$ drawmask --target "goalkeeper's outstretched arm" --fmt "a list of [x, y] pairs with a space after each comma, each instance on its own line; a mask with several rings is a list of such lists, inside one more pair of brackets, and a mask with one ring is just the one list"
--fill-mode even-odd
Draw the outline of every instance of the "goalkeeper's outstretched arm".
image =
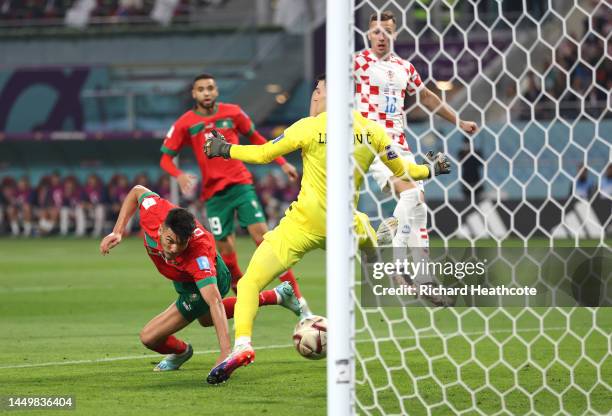
[[204, 146], [204, 150], [208, 157], [220, 157], [236, 159], [244, 162], [256, 164], [267, 164], [278, 157], [299, 149], [302, 145], [301, 141], [288, 137], [280, 136], [272, 141], [267, 142], [261, 145], [234, 145], [227, 143], [222, 135], [214, 129], [208, 136]]
[[278, 157], [298, 149], [296, 148], [279, 145], [272, 142], [267, 142], [266, 144], [260, 145], [233, 145], [230, 151], [230, 158], [240, 160], [244, 162], [258, 164], [265, 164], [269, 163]]
[[433, 152], [428, 152], [426, 162], [422, 164], [415, 164], [401, 158], [391, 159], [383, 158], [383, 162], [388, 166], [395, 176], [405, 181], [430, 179], [431, 178], [443, 174], [449, 174], [451, 171], [451, 165], [450, 161], [446, 155], [442, 153], [433, 154]]
[[439, 153], [434, 156], [432, 152], [428, 153], [426, 163], [420, 165], [408, 161], [397, 154], [389, 137], [383, 129], [377, 124], [369, 121], [369, 130], [375, 142], [375, 148], [381, 160], [391, 171], [395, 177], [408, 181], [428, 179], [441, 174], [447, 174], [451, 172], [451, 165], [449, 159], [443, 153]]

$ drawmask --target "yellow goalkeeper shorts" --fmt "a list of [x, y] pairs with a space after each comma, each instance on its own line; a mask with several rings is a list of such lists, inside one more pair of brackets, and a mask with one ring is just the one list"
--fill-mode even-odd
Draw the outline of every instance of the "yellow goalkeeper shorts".
[[298, 227], [294, 221], [289, 217], [284, 217], [280, 222], [278, 226], [264, 235], [264, 240], [270, 244], [274, 253], [282, 265], [287, 269], [291, 268], [294, 265], [308, 252], [315, 249], [325, 247], [325, 237], [307, 232], [302, 227]]
[[[284, 217], [280, 222], [278, 226], [264, 235], [264, 240], [270, 244], [274, 253], [280, 262], [286, 269], [290, 268], [303, 258], [305, 254], [310, 251], [319, 248], [324, 249], [326, 237], [307, 232], [303, 228], [298, 226], [290, 217]], [[362, 212], [356, 211], [354, 218], [354, 227], [358, 242], [360, 248], [377, 246], [376, 232], [371, 225], [368, 216]]]

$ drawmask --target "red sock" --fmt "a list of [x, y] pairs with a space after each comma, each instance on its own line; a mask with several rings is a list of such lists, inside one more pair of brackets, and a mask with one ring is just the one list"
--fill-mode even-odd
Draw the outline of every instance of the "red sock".
[[277, 295], [275, 290], [266, 290], [259, 293], [259, 306], [273, 305], [277, 305], [278, 304], [278, 300]]
[[152, 349], [158, 353], [165, 354], [180, 354], [186, 351], [187, 345], [186, 343], [182, 341], [171, 335], [167, 337], [165, 341], [155, 348]]
[[298, 299], [302, 297], [299, 287], [299, 286], [293, 273], [291, 269], [289, 269], [284, 273], [279, 276], [279, 279], [283, 282], [288, 281], [291, 285], [294, 291], [295, 295]]
[[[278, 305], [277, 295], [274, 290], [264, 290], [259, 295], [259, 306], [274, 305]], [[223, 303], [226, 313], [227, 319], [231, 319], [234, 315], [234, 307], [238, 297], [223, 298]]]
[[234, 314], [234, 309], [237, 299], [238, 298], [234, 297], [223, 298], [223, 303], [227, 318], [228, 319], [229, 319], [233, 318]]
[[232, 288], [236, 293], [236, 289], [238, 281], [243, 275], [243, 274], [238, 264], [237, 255], [235, 251], [231, 253], [222, 255], [222, 259], [228, 268], [232, 276], [232, 280], [231, 284]]
[[[279, 280], [283, 282], [288, 281], [291, 285], [294, 291], [295, 295], [298, 299], [302, 297], [300, 289], [295, 277], [291, 269], [289, 269], [284, 273], [279, 276]], [[263, 242], [261, 241], [255, 241], [255, 244], [258, 246]]]

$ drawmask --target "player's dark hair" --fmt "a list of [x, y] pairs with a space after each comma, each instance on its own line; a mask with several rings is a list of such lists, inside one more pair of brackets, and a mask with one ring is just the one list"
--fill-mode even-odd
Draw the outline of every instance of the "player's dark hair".
[[392, 11], [386, 10], [382, 12], [381, 11], [380, 15], [377, 13], [373, 13], [370, 17], [369, 21], [370, 23], [374, 21], [379, 21], [381, 22], [391, 20], [396, 24], [397, 23], [395, 17], [395, 16]]
[[180, 242], [185, 242], [192, 234], [196, 228], [195, 219], [192, 213], [185, 209], [181, 208], [174, 208], [168, 212], [166, 219], [164, 221], [164, 225], [172, 230], [176, 235]]
[[313, 86], [313, 90], [317, 88], [318, 83], [321, 81], [326, 81], [326, 75], [325, 73], [321, 73], [315, 77], [314, 85]]
[[210, 79], [214, 80], [215, 79], [214, 76], [208, 73], [202, 73], [195, 77], [192, 83], [193, 86], [197, 81], [206, 79]]

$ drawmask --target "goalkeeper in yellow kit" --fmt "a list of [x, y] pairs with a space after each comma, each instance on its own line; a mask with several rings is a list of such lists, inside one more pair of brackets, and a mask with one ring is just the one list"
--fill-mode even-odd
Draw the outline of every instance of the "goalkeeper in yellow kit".
[[[277, 227], [264, 235], [264, 240], [256, 250], [243, 277], [238, 284], [238, 296], [234, 314], [235, 326], [235, 348], [228, 358], [210, 371], [207, 381], [212, 384], [221, 383], [228, 379], [234, 370], [253, 361], [255, 356], [251, 343], [253, 324], [258, 308], [258, 295], [275, 277], [295, 264], [310, 250], [325, 247], [326, 235], [326, 136], [327, 115], [325, 111], [326, 90], [324, 77], [319, 77], [311, 102], [311, 114], [317, 116], [304, 118], [293, 124], [274, 140], [262, 145], [232, 145], [226, 142], [220, 134], [214, 130], [205, 143], [205, 151], [208, 157], [221, 157], [241, 160], [248, 163], [265, 164], [282, 155], [301, 149], [303, 161], [303, 175], [300, 192], [297, 199], [288, 209]], [[421, 180], [450, 172], [450, 164], [445, 155], [438, 153], [430, 164], [418, 165], [400, 158], [392, 149], [391, 140], [379, 125], [354, 112], [353, 131], [355, 171], [355, 189], [359, 189], [364, 175], [377, 154], [396, 177], [406, 180]], [[359, 212], [355, 214], [355, 226], [361, 234], [374, 234], [367, 217]]]

